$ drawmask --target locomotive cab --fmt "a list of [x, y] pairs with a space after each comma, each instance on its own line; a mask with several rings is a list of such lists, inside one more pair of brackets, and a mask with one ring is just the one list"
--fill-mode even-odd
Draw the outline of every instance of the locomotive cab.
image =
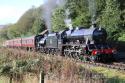
[[39, 35], [35, 36], [35, 46], [36, 50], [40, 50], [41, 46], [42, 45], [38, 42], [40, 42], [43, 37], [44, 39], [44, 35]]
[[58, 34], [56, 33], [51, 33], [50, 35], [49, 33], [46, 39], [46, 47], [49, 48], [58, 48]]

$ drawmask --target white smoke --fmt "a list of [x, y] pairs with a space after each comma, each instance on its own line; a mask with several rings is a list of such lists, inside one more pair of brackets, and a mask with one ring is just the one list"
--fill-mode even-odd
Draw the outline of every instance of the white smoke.
[[70, 13], [69, 9], [66, 9], [65, 11], [66, 19], [65, 17], [64, 21], [67, 27], [69, 27], [69, 29], [70, 29], [74, 28], [72, 26], [72, 20], [73, 19], [69, 18]]
[[65, 2], [64, 0], [47, 0], [47, 1], [43, 6], [43, 10], [42, 15], [45, 21], [47, 28], [49, 32], [50, 34], [51, 32], [51, 19], [53, 10], [58, 6], [64, 6]]
[[89, 11], [91, 15], [91, 19], [93, 23], [94, 22], [96, 21], [96, 1], [94, 0], [88, 0], [89, 6]]

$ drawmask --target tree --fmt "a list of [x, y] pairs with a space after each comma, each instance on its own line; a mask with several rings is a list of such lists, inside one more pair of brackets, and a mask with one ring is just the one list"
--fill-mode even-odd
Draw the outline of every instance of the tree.
[[10, 25], [8, 28], [8, 30], [7, 34], [9, 39], [16, 38], [14, 37], [19, 37], [21, 34], [17, 27], [19, 25], [15, 24], [12, 24], [14, 25]]
[[90, 17], [88, 4], [88, 0], [77, 0], [79, 1], [75, 0], [65, 0], [67, 1], [66, 5], [66, 9], [69, 9], [70, 11], [70, 18], [71, 18], [73, 22], [72, 21], [73, 25], [74, 26], [84, 26], [88, 27], [89, 26], [91, 21]]
[[31, 29], [35, 20], [34, 11], [35, 9], [34, 8], [29, 10], [20, 18], [21, 19], [17, 22], [17, 26], [18, 30], [22, 36], [24, 33], [24, 35], [28, 34], [26, 33], [29, 32]]
[[33, 34], [38, 34], [46, 29], [44, 21], [39, 18], [38, 18], [34, 21], [31, 31]]
[[120, 22], [121, 24], [120, 20], [121, 22], [120, 17], [119, 4], [118, 5], [117, 0], [106, 0], [106, 5], [102, 15], [101, 14], [100, 23], [104, 28], [106, 28], [107, 31], [109, 36], [109, 39], [117, 40], [118, 36], [117, 38], [120, 29], [119, 26]]
[[2, 40], [9, 39], [8, 36], [7, 31], [8, 33], [8, 28], [4, 28], [6, 29], [2, 29], [0, 32], [0, 39]]
[[52, 30], [55, 31], [63, 30], [65, 28], [64, 17], [65, 19], [64, 10], [63, 8], [58, 8], [56, 9], [55, 10], [52, 16]]

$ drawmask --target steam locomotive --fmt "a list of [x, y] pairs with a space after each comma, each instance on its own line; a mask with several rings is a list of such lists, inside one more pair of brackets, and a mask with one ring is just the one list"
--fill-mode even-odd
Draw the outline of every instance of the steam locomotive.
[[4, 46], [8, 47], [19, 48], [25, 48], [29, 50], [34, 49], [41, 52], [49, 54], [55, 54], [59, 55], [72, 57], [74, 58], [78, 58], [86, 60], [95, 61], [109, 61], [113, 59], [113, 56], [116, 52], [116, 50], [109, 46], [106, 39], [107, 39], [107, 33], [105, 29], [100, 27], [97, 27], [96, 24], [93, 24], [89, 29], [84, 27], [79, 27], [70, 29], [68, 28], [64, 30], [57, 32], [52, 33], [48, 33], [48, 30], [46, 30], [39, 35], [34, 36], [25, 38], [20, 38], [16, 39], [8, 40], [4, 43]]

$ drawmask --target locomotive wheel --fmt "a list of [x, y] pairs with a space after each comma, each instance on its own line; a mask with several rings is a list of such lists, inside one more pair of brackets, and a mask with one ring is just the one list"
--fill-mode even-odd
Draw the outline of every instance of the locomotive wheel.
[[95, 62], [95, 57], [94, 56], [90, 56], [89, 59], [91, 62]]
[[65, 57], [67, 54], [67, 52], [65, 50], [63, 54], [64, 54]]
[[69, 56], [69, 52], [65, 50], [64, 50], [63, 54], [65, 57]]
[[78, 60], [79, 59], [77, 53], [78, 52], [73, 52], [72, 55], [73, 53], [73, 58], [77, 59]]
[[95, 61], [98, 62], [100, 61], [99, 55], [98, 57], [97, 55]]
[[109, 57], [104, 55], [102, 58], [102, 61], [105, 62], [103, 63], [108, 62], [108, 58], [110, 61], [110, 58]]
[[73, 55], [70, 51], [69, 55], [72, 59], [73, 57]]
[[104, 62], [105, 60], [103, 55], [97, 55], [97, 56], [95, 60], [97, 62]]
[[58, 55], [58, 49], [55, 49], [55, 53], [58, 57], [59, 53]]
[[115, 57], [114, 59], [113, 55], [110, 55], [110, 56], [109, 60], [114, 61], [115, 61]]
[[54, 50], [52, 48], [50, 51], [50, 54], [54, 55]]
[[77, 51], [75, 54], [77, 60], [79, 60], [79, 53]]
[[76, 52], [72, 52], [72, 54], [71, 52], [72, 58], [76, 58], [75, 53]]

